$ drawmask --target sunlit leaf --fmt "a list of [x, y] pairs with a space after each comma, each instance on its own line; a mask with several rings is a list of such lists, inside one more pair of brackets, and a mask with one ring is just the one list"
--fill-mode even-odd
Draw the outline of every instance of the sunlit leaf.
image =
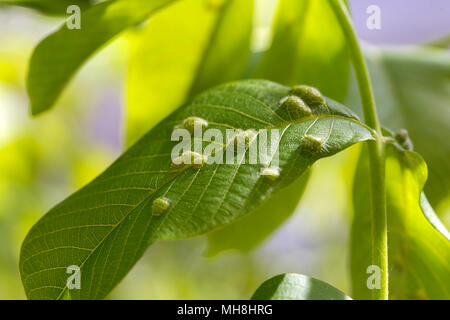
[[154, 17], [144, 29], [138, 30], [131, 39], [132, 47], [129, 69], [127, 95], [127, 143], [133, 143], [152, 127], [195, 94], [215, 85], [242, 78], [246, 69], [250, 51], [250, 41], [252, 29], [253, 1], [229, 0], [184, 0], [174, 5]]
[[256, 291], [252, 297], [252, 300], [352, 300], [342, 292], [334, 287], [322, 281], [304, 275], [292, 273], [286, 273], [274, 277], [264, 282]]
[[[431, 203], [436, 206], [442, 200], [450, 196], [450, 141], [448, 137], [450, 133], [450, 53], [446, 50], [414, 47], [410, 48], [389, 48], [383, 49], [369, 48], [366, 55], [369, 65], [381, 121], [386, 126], [396, 131], [402, 128], [407, 129], [414, 143], [414, 149], [424, 157], [429, 169], [429, 176], [425, 189]], [[360, 110], [356, 84], [355, 83], [346, 104], [351, 107]]]
[[81, 13], [81, 29], [69, 29], [65, 23], [60, 29], [50, 35], [40, 42], [33, 53], [30, 62], [27, 81], [27, 88], [31, 103], [31, 111], [34, 116], [52, 107], [69, 81], [88, 58], [117, 35], [125, 29], [143, 22], [151, 15], [176, 0], [116, 0], [101, 3]]
[[[96, 179], [49, 211], [31, 230], [24, 241], [21, 252], [20, 267], [23, 283], [28, 297], [34, 299], [61, 298], [66, 290], [66, 267], [72, 265], [79, 266], [81, 271], [81, 290], [71, 290], [71, 298], [76, 299], [103, 298], [128, 272], [152, 242], [163, 239], [176, 239], [196, 236], [229, 224], [250, 212], [266, 199], [293, 182], [318, 159], [332, 155], [358, 142], [373, 139], [373, 133], [343, 106], [329, 99], [323, 104], [310, 102], [311, 114], [302, 116], [290, 108], [298, 105], [287, 104], [284, 98], [291, 93], [291, 89], [271, 82], [254, 80], [233, 83], [212, 89], [198, 96], [190, 103], [180, 108], [151, 130]], [[267, 129], [268, 135], [279, 133], [279, 163], [277, 168], [268, 167], [264, 162], [249, 164], [245, 159], [247, 152], [235, 160], [233, 164], [206, 164], [199, 168], [192, 166], [173, 168], [171, 153], [180, 141], [170, 141], [173, 128], [192, 115], [208, 122], [208, 129], [217, 129], [225, 136], [225, 129], [236, 128], [246, 130], [253, 129], [258, 132], [251, 141], [256, 141], [262, 129]], [[210, 146], [210, 141], [202, 141], [203, 147]], [[268, 170], [270, 175], [261, 175]]]
[[[414, 152], [407, 151], [389, 144], [387, 151], [387, 162], [386, 166], [387, 188], [388, 245], [389, 255], [389, 299], [450, 299], [450, 294], [450, 235], [437, 217], [428, 203], [422, 190], [427, 177], [427, 167], [421, 156]], [[352, 295], [354, 299], [371, 299], [371, 292], [367, 285], [368, 278], [373, 274], [374, 270], [366, 270], [370, 265], [371, 250], [370, 239], [370, 200], [369, 186], [367, 182], [368, 170], [368, 164], [367, 155], [363, 152], [354, 181], [354, 215], [351, 236], [351, 251]]]
[[255, 76], [289, 85], [293, 85], [297, 83], [305, 83], [316, 87], [329, 97], [341, 102], [345, 99], [349, 81], [350, 64], [345, 39], [338, 22], [327, 1], [305, 0], [280, 0], [278, 11], [275, 19], [273, 40], [272, 45], [267, 52], [263, 55], [261, 63], [257, 69]]

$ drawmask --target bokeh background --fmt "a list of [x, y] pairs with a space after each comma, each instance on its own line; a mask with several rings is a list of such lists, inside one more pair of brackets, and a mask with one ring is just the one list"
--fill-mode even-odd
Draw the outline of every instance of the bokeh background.
[[[128, 47], [127, 36], [118, 40], [90, 60], [76, 77], [53, 110], [36, 118], [31, 118], [25, 88], [25, 77], [28, 60], [35, 45], [63, 21], [61, 17], [48, 17], [27, 8], [0, 7], [0, 299], [25, 299], [18, 270], [18, 257], [21, 243], [29, 229], [51, 207], [88, 182], [98, 174], [125, 149], [124, 134]], [[205, 238], [155, 243], [126, 278], [109, 296], [114, 299], [247, 299], [263, 280], [281, 272], [297, 272], [321, 279], [349, 293], [347, 241], [350, 216], [349, 171], [356, 160], [356, 149], [352, 148], [332, 159], [324, 159], [315, 166], [311, 182], [295, 214], [259, 248], [248, 254], [228, 252], [212, 258], [204, 256], [208, 245]], [[436, 41], [450, 34], [450, 0], [354, 0], [350, 3], [358, 34], [362, 40], [376, 45], [423, 44]], [[381, 7], [382, 30], [368, 30], [366, 26], [366, 8], [373, 3]], [[270, 27], [270, 17], [264, 16], [259, 24], [259, 34], [265, 34]], [[274, 6], [275, 0], [259, 0], [262, 15]], [[443, 206], [439, 213], [448, 227], [450, 220], [449, 209]]]

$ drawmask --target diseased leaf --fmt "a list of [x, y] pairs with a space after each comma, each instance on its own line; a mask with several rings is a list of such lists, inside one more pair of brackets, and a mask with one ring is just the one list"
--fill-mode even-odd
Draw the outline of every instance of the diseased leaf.
[[151, 15], [176, 0], [117, 0], [100, 3], [81, 13], [81, 28], [69, 30], [65, 23], [58, 30], [47, 37], [38, 44], [31, 57], [27, 80], [27, 88], [31, 103], [31, 113], [36, 115], [52, 107], [69, 81], [76, 72], [90, 56], [125, 29], [143, 22]]
[[[292, 95], [289, 101], [285, 99], [292, 89], [271, 82], [254, 80], [233, 83], [212, 89], [198, 96], [190, 103], [180, 108], [151, 130], [96, 179], [52, 209], [32, 228], [23, 243], [20, 264], [22, 280], [28, 297], [32, 299], [61, 298], [66, 291], [66, 267], [72, 265], [79, 266], [81, 271], [81, 290], [71, 290], [72, 299], [102, 299], [126, 274], [142, 255], [147, 247], [156, 240], [177, 239], [200, 235], [233, 222], [250, 212], [265, 200], [294, 181], [318, 159], [332, 155], [358, 142], [373, 139], [373, 133], [343, 106], [329, 99], [324, 104], [296, 105]], [[195, 159], [201, 160], [200, 165], [173, 167], [171, 152], [180, 142], [170, 140], [174, 127], [184, 124], [186, 128], [195, 123], [208, 123], [208, 129], [217, 129], [225, 138], [227, 129], [255, 130], [252, 142], [257, 141], [262, 129], [267, 129], [268, 136], [279, 132], [279, 164], [277, 168], [267, 168], [265, 163], [249, 164], [245, 159], [251, 146], [249, 142], [245, 153], [230, 164], [204, 164], [201, 155], [190, 154]], [[307, 107], [311, 113], [305, 116], [298, 113]], [[206, 139], [201, 143], [205, 149], [212, 143]], [[224, 146], [219, 142], [213, 142], [213, 146]], [[267, 177], [260, 174], [269, 170]]]
[[242, 252], [249, 252], [260, 244], [286, 221], [292, 214], [296, 208], [303, 194], [310, 176], [310, 169], [289, 186], [279, 191], [273, 196], [243, 218], [219, 230], [208, 234], [208, 255], [212, 256], [227, 250], [236, 249]]
[[[427, 170], [426, 165], [421, 156], [414, 152], [404, 150], [391, 144], [387, 148], [386, 172], [387, 182], [387, 202], [389, 265], [389, 299], [450, 299], [450, 235], [437, 217], [428, 203], [422, 190], [427, 177]], [[367, 279], [372, 273], [365, 273], [370, 265], [371, 248], [370, 241], [370, 200], [369, 186], [367, 182], [368, 170], [368, 160], [365, 151], [360, 160], [354, 182], [354, 214], [351, 232], [351, 254], [352, 296], [356, 299], [371, 299], [371, 293], [367, 286]]]
[[131, 38], [132, 52], [130, 59], [127, 93], [127, 144], [135, 142], [143, 134], [178, 107], [200, 92], [213, 86], [242, 78], [246, 69], [250, 51], [250, 42], [252, 30], [253, 1], [229, 0], [218, 1], [214, 0], [188, 0], [179, 2], [157, 15], [142, 30], [137, 30]]
[[[429, 175], [425, 190], [433, 206], [437, 206], [440, 202], [450, 196], [450, 141], [448, 137], [450, 133], [450, 110], [449, 106], [450, 98], [450, 53], [446, 50], [414, 47], [406, 48], [371, 48], [366, 49], [366, 56], [370, 70], [381, 121], [386, 126], [396, 131], [402, 128], [407, 129], [414, 143], [414, 149], [424, 157], [429, 169]], [[347, 102], [349, 106], [359, 109], [359, 98], [356, 84], [354, 84]]]
[[51, 15], [63, 15], [67, 14], [67, 8], [72, 5], [76, 5], [80, 7], [80, 9], [84, 10], [91, 6], [94, 1], [90, 0], [35, 0], [0, 0], [0, 5], [11, 5], [27, 7], [35, 9], [43, 13]]
[[352, 300], [342, 292], [334, 287], [322, 281], [304, 275], [292, 273], [287, 273], [285, 274], [281, 274], [266, 281], [257, 289], [251, 299], [254, 300]]
[[307, 0], [280, 0], [274, 26], [274, 32], [272, 44], [268, 51], [263, 55], [261, 62], [256, 71], [256, 77], [267, 79], [287, 85], [293, 85], [299, 83], [304, 83], [316, 87], [326, 95], [340, 102], [344, 102], [349, 83], [350, 67], [350, 61], [345, 39], [335, 15], [327, 1]]

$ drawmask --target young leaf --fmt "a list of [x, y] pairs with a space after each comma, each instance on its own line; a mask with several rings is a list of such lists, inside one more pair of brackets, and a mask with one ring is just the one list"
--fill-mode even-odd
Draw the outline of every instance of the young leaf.
[[[318, 159], [332, 155], [358, 142], [373, 139], [373, 132], [343, 106], [329, 99], [323, 104], [311, 104], [311, 113], [305, 116], [295, 112], [287, 113], [286, 97], [292, 92], [290, 88], [267, 81], [255, 80], [232, 83], [217, 87], [198, 96], [190, 103], [180, 108], [151, 130], [96, 179], [52, 209], [32, 228], [23, 243], [20, 262], [22, 280], [28, 297], [34, 299], [61, 298], [67, 290], [67, 266], [78, 266], [81, 273], [81, 289], [70, 290], [72, 299], [90, 299], [103, 298], [126, 274], [142, 255], [147, 247], [156, 240], [177, 239], [196, 236], [229, 224], [250, 212], [266, 199], [294, 181]], [[175, 126], [206, 123], [209, 129], [215, 129], [226, 138], [226, 129], [235, 128], [246, 130], [254, 129], [254, 139], [246, 141], [246, 153], [232, 157], [234, 163], [216, 164], [205, 163], [205, 157], [195, 152], [188, 153], [189, 159], [200, 160], [200, 164], [180, 167], [172, 163], [171, 154], [180, 142], [170, 140]], [[249, 164], [245, 159], [251, 146], [264, 128], [268, 135], [279, 133], [279, 166], [268, 171], [265, 163]], [[210, 141], [201, 141], [205, 148], [211, 145]], [[213, 146], [224, 146], [219, 142], [212, 142]]]
[[208, 234], [208, 256], [213, 256], [223, 251], [234, 249], [244, 252], [249, 252], [260, 244], [277, 229], [283, 223], [289, 218], [296, 208], [303, 194], [310, 176], [310, 169], [289, 186], [279, 191], [273, 196], [243, 218], [217, 231]]
[[27, 88], [31, 103], [31, 113], [36, 115], [52, 107], [68, 82], [80, 67], [92, 54], [125, 29], [143, 22], [151, 15], [176, 0], [114, 0], [101, 3], [81, 13], [81, 29], [68, 29], [65, 23], [60, 29], [50, 35], [40, 42], [34, 51], [30, 61], [27, 82]]
[[287, 273], [285, 274], [281, 274], [266, 281], [257, 289], [251, 299], [254, 300], [352, 300], [349, 297], [339, 290], [332, 286], [322, 281], [304, 275], [292, 273]]
[[[450, 53], [446, 50], [412, 47], [410, 48], [369, 48], [366, 53], [380, 115], [381, 123], [394, 130], [406, 127], [414, 143], [414, 149], [424, 157], [429, 169], [428, 179], [425, 190], [432, 204], [436, 206], [450, 195], [450, 181], [448, 173], [450, 172], [450, 145], [449, 132], [450, 110], [448, 103], [450, 99]], [[356, 83], [352, 88], [347, 104], [352, 107], [359, 108], [359, 98]]]
[[[388, 232], [389, 256], [389, 299], [450, 299], [450, 290], [448, 286], [450, 282], [450, 235], [437, 217], [428, 203], [422, 190], [427, 177], [427, 170], [426, 165], [421, 156], [414, 152], [402, 150], [399, 146], [388, 145], [386, 165]], [[371, 252], [370, 239], [370, 209], [369, 205], [370, 193], [367, 182], [368, 170], [367, 156], [363, 152], [354, 181], [354, 214], [351, 235], [351, 253], [352, 295], [354, 299], [371, 299], [371, 293], [368, 287], [376, 287], [376, 268], [369, 269]]]
[[256, 71], [256, 77], [267, 79], [289, 85], [300, 83], [308, 84], [316, 87], [326, 95], [340, 102], [345, 100], [349, 83], [350, 63], [345, 38], [328, 1], [304, 0], [280, 0], [277, 14], [275, 19], [273, 40], [270, 48], [263, 56], [261, 62]]
[[214, 0], [188, 0], [179, 2], [153, 18], [144, 29], [137, 30], [131, 39], [132, 53], [130, 60], [127, 88], [127, 143], [134, 142], [153, 126], [194, 95], [204, 90], [219, 84], [243, 78], [250, 52], [250, 43], [252, 28], [253, 1], [229, 0], [218, 1]]

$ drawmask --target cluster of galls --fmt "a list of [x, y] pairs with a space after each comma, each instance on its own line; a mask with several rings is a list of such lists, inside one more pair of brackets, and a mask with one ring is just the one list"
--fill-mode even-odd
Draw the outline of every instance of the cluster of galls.
[[[280, 108], [290, 114], [294, 114], [300, 118], [312, 116], [312, 107], [319, 105], [326, 105], [326, 101], [325, 99], [318, 89], [304, 85], [293, 86], [290, 92], [290, 95], [284, 98], [280, 101], [281, 105]], [[323, 146], [323, 142], [321, 138], [310, 135], [305, 135], [302, 140], [302, 150], [310, 154], [320, 151]]]
[[[320, 92], [315, 88], [303, 85], [299, 85], [292, 88], [289, 95], [280, 101], [280, 109], [290, 114], [294, 114], [299, 117], [307, 117], [312, 115], [312, 108], [317, 105], [326, 105], [326, 101]], [[177, 169], [182, 169], [189, 166], [196, 168], [201, 168], [207, 163], [208, 155], [202, 155], [196, 152], [186, 151], [183, 154], [173, 159], [172, 168]], [[314, 153], [320, 151], [323, 146], [323, 142], [320, 138], [309, 135], [305, 135], [302, 140], [302, 151], [309, 153]], [[183, 128], [194, 134], [196, 128], [201, 128], [202, 130], [208, 126], [208, 121], [198, 117], [187, 117], [181, 125], [176, 126], [176, 128]], [[235, 137], [232, 143], [236, 151], [238, 144], [245, 145], [247, 148], [251, 142], [256, 138], [257, 134], [254, 130], [246, 130], [238, 133]], [[153, 201], [152, 210], [153, 215], [159, 216], [167, 211], [171, 204], [170, 200], [164, 197], [160, 197]], [[260, 175], [274, 181], [280, 177], [280, 167], [268, 167], [262, 168]]]
[[[172, 168], [177, 169], [181, 169], [186, 167], [191, 166], [195, 168], [199, 168], [203, 167], [207, 160], [207, 156], [204, 156], [198, 153], [190, 151], [185, 151], [182, 155], [173, 159], [172, 164]], [[197, 127], [202, 129], [208, 127], [208, 122], [202, 118], [196, 117], [187, 117], [180, 126], [179, 124], [174, 128], [182, 128], [188, 130], [192, 135], [194, 132]], [[159, 216], [167, 212], [172, 202], [167, 198], [163, 197], [159, 197], [153, 201], [152, 208], [152, 214], [155, 216]]]

